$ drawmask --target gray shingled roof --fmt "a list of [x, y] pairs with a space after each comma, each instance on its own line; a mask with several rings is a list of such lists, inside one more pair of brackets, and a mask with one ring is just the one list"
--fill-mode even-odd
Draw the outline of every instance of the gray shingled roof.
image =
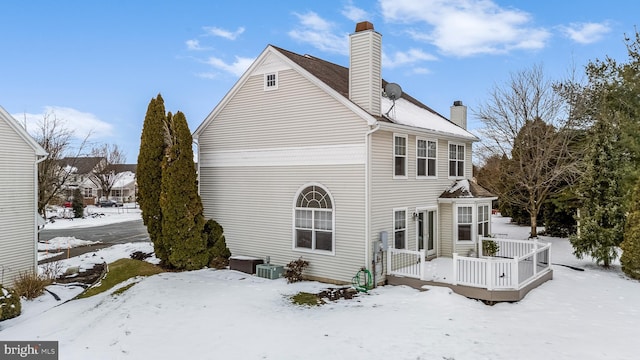
[[[308, 55], [300, 55], [290, 51], [271, 45], [274, 48], [290, 59], [346, 98], [349, 99], [349, 68], [342, 66]], [[415, 105], [443, 118], [448, 121], [448, 119], [403, 91], [401, 97]], [[382, 78], [381, 91], [386, 86], [388, 82]], [[389, 121], [381, 116], [374, 116], [378, 121]]]

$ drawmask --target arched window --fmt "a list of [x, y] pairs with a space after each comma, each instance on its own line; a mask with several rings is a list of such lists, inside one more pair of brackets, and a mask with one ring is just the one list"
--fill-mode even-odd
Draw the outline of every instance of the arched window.
[[294, 232], [294, 247], [298, 249], [302, 249], [324, 251], [332, 252], [334, 250], [333, 221], [333, 207], [332, 200], [328, 192], [322, 187], [318, 185], [311, 185], [304, 188], [299, 194], [296, 200], [295, 207]]

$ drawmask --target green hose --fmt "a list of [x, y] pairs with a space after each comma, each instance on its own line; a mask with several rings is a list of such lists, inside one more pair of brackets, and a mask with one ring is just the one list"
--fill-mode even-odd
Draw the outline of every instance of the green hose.
[[355, 289], [361, 292], [366, 292], [373, 288], [373, 284], [372, 275], [370, 271], [364, 268], [363, 267], [352, 279], [352, 284]]

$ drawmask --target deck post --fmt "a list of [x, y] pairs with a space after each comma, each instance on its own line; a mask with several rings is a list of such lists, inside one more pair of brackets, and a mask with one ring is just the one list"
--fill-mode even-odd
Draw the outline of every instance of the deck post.
[[457, 269], [458, 255], [457, 253], [453, 253], [453, 285], [457, 285]]
[[421, 280], [424, 280], [425, 266], [425, 258], [426, 254], [424, 249], [419, 251], [420, 261], [420, 273], [419, 275]]

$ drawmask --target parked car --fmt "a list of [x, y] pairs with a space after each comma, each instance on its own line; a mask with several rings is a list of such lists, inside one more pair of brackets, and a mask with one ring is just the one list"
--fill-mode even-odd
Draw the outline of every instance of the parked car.
[[105, 199], [107, 200], [100, 200], [97, 205], [97, 206], [102, 207], [113, 207], [122, 206], [123, 204], [110, 199]]

